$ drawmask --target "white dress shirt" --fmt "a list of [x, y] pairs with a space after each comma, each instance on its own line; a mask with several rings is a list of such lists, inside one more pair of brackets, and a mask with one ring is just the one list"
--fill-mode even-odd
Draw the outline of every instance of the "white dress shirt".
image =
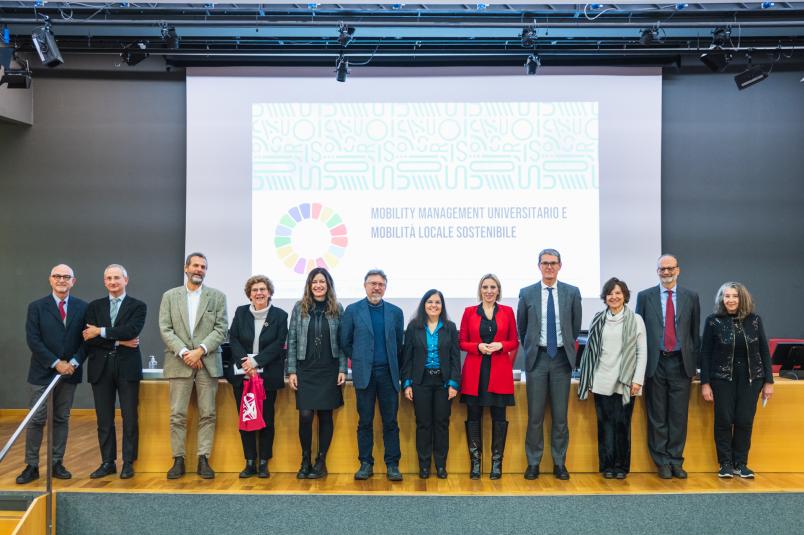
[[[188, 311], [189, 333], [191, 337], [193, 336], [195, 324], [198, 316], [200, 302], [203, 286], [199, 286], [196, 290], [192, 291], [187, 288], [187, 303]], [[183, 347], [177, 355], [181, 359], [185, 353], [189, 352], [188, 347]], [[209, 352], [204, 344], [200, 344], [200, 346], [203, 350], [205, 355]]]
[[547, 288], [553, 288], [553, 297], [556, 321], [557, 347], [563, 347], [563, 342], [560, 323], [559, 304], [557, 289], [557, 282], [552, 286], [548, 286], [542, 281], [541, 310], [541, 325], [539, 345], [544, 347], [547, 346], [547, 306], [549, 293]]

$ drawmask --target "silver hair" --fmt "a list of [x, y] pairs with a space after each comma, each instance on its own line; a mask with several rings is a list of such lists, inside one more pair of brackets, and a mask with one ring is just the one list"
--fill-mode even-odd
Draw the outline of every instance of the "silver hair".
[[384, 271], [380, 269], [370, 269], [366, 274], [364, 277], [364, 283], [367, 282], [368, 278], [372, 276], [379, 276], [383, 278], [386, 283], [387, 283], [387, 277]]
[[125, 267], [119, 264], [109, 264], [104, 270], [104, 275], [107, 270], [113, 269], [116, 268], [120, 270], [125, 278], [129, 278], [128, 277], [127, 271]]

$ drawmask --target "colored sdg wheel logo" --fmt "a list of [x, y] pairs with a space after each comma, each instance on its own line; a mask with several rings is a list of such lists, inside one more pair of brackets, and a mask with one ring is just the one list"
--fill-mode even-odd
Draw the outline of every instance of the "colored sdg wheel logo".
[[348, 241], [346, 227], [340, 216], [331, 209], [319, 203], [303, 203], [289, 209], [281, 218], [275, 232], [274, 242], [278, 258], [290, 269], [299, 274], [305, 274], [317, 267], [331, 269], [335, 267], [345, 252]]

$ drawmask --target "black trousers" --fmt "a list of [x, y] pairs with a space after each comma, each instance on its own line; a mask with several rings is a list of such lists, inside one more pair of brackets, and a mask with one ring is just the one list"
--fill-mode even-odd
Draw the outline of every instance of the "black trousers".
[[[275, 432], [274, 409], [277, 394], [277, 390], [265, 390], [266, 398], [263, 402], [263, 418], [267, 426], [257, 431], [239, 431], [243, 448], [245, 459], [250, 460], [267, 460], [272, 458], [273, 444]], [[243, 382], [233, 384], [233, 391], [237, 409], [239, 412], [243, 391]], [[258, 437], [259, 439], [259, 449], [258, 446]]]
[[648, 429], [648, 449], [656, 466], [669, 465], [681, 466], [684, 459], [683, 455], [686, 439], [691, 380], [686, 374], [681, 354], [674, 356], [660, 356], [654, 375], [646, 380], [645, 395]]
[[746, 363], [739, 364], [735, 360], [733, 381], [712, 379], [710, 383], [714, 397], [714, 436], [718, 460], [720, 464], [728, 463], [734, 466], [747, 463], [748, 453], [750, 448], [753, 422], [759, 395], [763, 386], [763, 380], [749, 381]]
[[594, 401], [597, 418], [599, 465], [599, 471], [612, 470], [626, 473], [630, 471], [631, 438], [630, 434], [631, 428], [631, 422], [634, 404], [633, 396], [627, 405], [622, 405], [622, 394], [613, 394], [609, 396], [594, 394]]
[[108, 356], [101, 377], [92, 386], [97, 422], [97, 430], [102, 462], [115, 462], [117, 455], [117, 446], [115, 424], [115, 402], [118, 397], [122, 416], [122, 456], [124, 462], [134, 462], [138, 456], [138, 409], [140, 381], [121, 378], [120, 374], [119, 359], [113, 356]]
[[436, 467], [446, 467], [446, 462], [449, 445], [449, 421], [451, 410], [451, 402], [448, 398], [448, 390], [444, 387], [441, 374], [431, 375], [425, 370], [422, 384], [413, 384], [413, 401], [416, 420], [416, 446], [420, 467], [429, 468], [433, 457]]

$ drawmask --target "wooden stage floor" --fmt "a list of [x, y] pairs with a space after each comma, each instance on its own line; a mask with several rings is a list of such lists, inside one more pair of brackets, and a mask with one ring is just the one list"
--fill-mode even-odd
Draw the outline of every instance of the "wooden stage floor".
[[[568, 482], [557, 481], [550, 472], [533, 481], [526, 481], [521, 474], [505, 474], [501, 480], [491, 482], [485, 473], [480, 481], [472, 481], [464, 474], [452, 474], [445, 481], [434, 478], [420, 480], [416, 474], [405, 474], [404, 482], [392, 483], [386, 480], [382, 463], [378, 462], [375, 476], [369, 481], [354, 481], [352, 474], [332, 474], [321, 480], [297, 480], [294, 473], [273, 473], [269, 479], [239, 479], [237, 473], [218, 473], [214, 480], [203, 480], [193, 473], [174, 481], [167, 480], [163, 472], [138, 472], [133, 479], [121, 480], [116, 475], [96, 480], [89, 479], [89, 473], [100, 464], [93, 411], [73, 410], [65, 465], [73, 474], [71, 481], [54, 480], [54, 489], [76, 492], [215, 493], [305, 494], [482, 495], [574, 495], [629, 494], [726, 493], [760, 492], [765, 493], [804, 492], [804, 473], [758, 473], [755, 480], [719, 480], [714, 473], [690, 473], [688, 480], [663, 480], [650, 473], [634, 473], [623, 481], [605, 480], [598, 473], [574, 473]], [[0, 466], [0, 491], [44, 491], [43, 477], [29, 485], [17, 485], [14, 480], [23, 467], [23, 436]], [[21, 419], [18, 414], [0, 416], [0, 439], [7, 440]]]

